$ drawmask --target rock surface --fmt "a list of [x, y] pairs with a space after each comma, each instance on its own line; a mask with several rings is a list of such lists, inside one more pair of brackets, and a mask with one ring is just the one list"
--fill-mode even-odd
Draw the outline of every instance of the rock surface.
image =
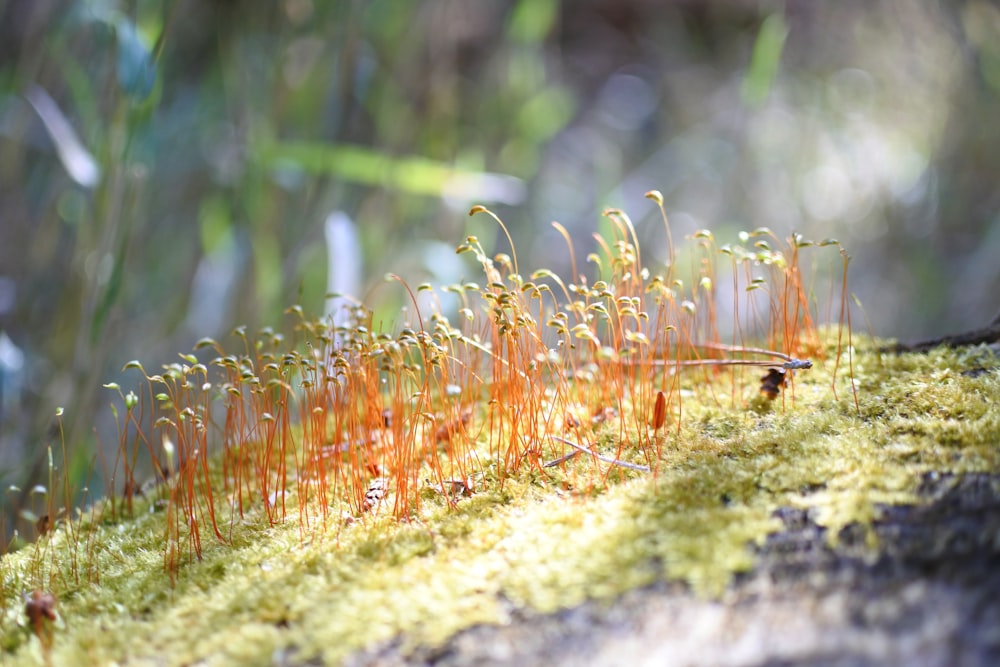
[[547, 616], [511, 609], [512, 622], [503, 626], [478, 626], [459, 633], [442, 646], [403, 653], [401, 639], [356, 654], [347, 665], [662, 665], [755, 667], [786, 665], [833, 666], [886, 665], [983, 667], [1000, 664], [1000, 476], [982, 474], [956, 475], [925, 475], [921, 492], [927, 503], [922, 505], [883, 507], [869, 534], [856, 524], [846, 528], [833, 540], [813, 521], [808, 510], [784, 509], [777, 512], [786, 529], [770, 536], [758, 551], [755, 569], [736, 578], [721, 600], [701, 600], [677, 583], [664, 582], [631, 592], [612, 602], [591, 602]]

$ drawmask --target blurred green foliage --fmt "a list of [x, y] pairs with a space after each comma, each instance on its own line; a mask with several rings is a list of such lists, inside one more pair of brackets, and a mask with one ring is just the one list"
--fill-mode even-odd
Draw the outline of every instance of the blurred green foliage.
[[[412, 282], [452, 283], [467, 273], [449, 247], [473, 232], [507, 250], [499, 232], [463, 215], [470, 203], [488, 203], [508, 222], [524, 265], [568, 272], [559, 236], [545, 225], [557, 219], [569, 229], [583, 258], [603, 205], [623, 207], [635, 216], [646, 257], [666, 257], [659, 221], [648, 225], [642, 192], [663, 190], [676, 234], [767, 226], [784, 235], [796, 229], [812, 237], [838, 236], [855, 255], [853, 283], [880, 334], [907, 336], [978, 325], [992, 316], [1000, 280], [1000, 191], [994, 186], [1000, 163], [1000, 9], [985, 0], [940, 3], [686, 2], [643, 0], [361, 1], [121, 0], [9, 0], [0, 3], [0, 327], [23, 362], [5, 365], [0, 419], [0, 477], [25, 487], [43, 474], [46, 446], [59, 442], [52, 415], [63, 405], [65, 438], [82, 476], [109, 430], [101, 383], [117, 379], [123, 360], [170, 361], [204, 335], [223, 337], [234, 324], [277, 325], [291, 303], [317, 314], [323, 310], [327, 268], [322, 222], [332, 210], [345, 210], [358, 224], [365, 270], [362, 294], [383, 326], [405, 317], [400, 289], [379, 280], [389, 270]], [[8, 513], [19, 500], [5, 495]]]

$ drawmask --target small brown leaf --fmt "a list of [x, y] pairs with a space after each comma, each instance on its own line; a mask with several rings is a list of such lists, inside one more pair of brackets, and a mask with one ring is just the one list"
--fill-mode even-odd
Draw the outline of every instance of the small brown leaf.
[[652, 425], [655, 432], [662, 427], [666, 420], [666, 399], [664, 394], [662, 391], [658, 391], [654, 407], [653, 419], [653, 423]]
[[600, 406], [592, 413], [591, 420], [592, 424], [597, 425], [610, 421], [618, 417], [618, 412], [614, 407], [608, 406]]
[[786, 384], [786, 375], [784, 369], [771, 368], [766, 375], [761, 378], [761, 383], [760, 392], [769, 400], [773, 400], [779, 396], [781, 390]]
[[34, 625], [38, 624], [44, 619], [51, 621], [56, 621], [56, 616], [55, 609], [56, 599], [53, 594], [35, 589], [26, 602], [26, 612], [29, 620]]
[[460, 496], [465, 497], [471, 497], [475, 492], [475, 484], [473, 479], [470, 477], [466, 479], [449, 479], [443, 480], [443, 484], [435, 487], [440, 492], [444, 495], [452, 497]]
[[366, 511], [371, 511], [380, 505], [385, 498], [388, 492], [388, 480], [382, 476], [373, 480], [365, 494], [365, 498], [363, 508]]
[[55, 610], [56, 602], [56, 597], [51, 593], [35, 589], [30, 596], [26, 596], [25, 612], [30, 623], [32, 630], [41, 643], [46, 651], [51, 647], [53, 636], [53, 628], [51, 624], [56, 621], [57, 615]]
[[472, 414], [470, 409], [465, 409], [457, 419], [453, 419], [439, 427], [435, 434], [435, 438], [436, 442], [441, 442], [450, 443], [455, 435], [462, 433], [470, 420]]
[[564, 416], [563, 422], [565, 430], [569, 430], [579, 428], [581, 424], [579, 418], [571, 411], [567, 410]]

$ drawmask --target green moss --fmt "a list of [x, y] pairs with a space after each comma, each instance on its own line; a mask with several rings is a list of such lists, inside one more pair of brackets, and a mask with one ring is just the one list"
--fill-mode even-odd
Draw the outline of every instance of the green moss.
[[[702, 596], [719, 596], [735, 574], [754, 566], [750, 548], [782, 526], [772, 513], [781, 506], [809, 507], [834, 541], [841, 528], [852, 523], [869, 524], [886, 505], [921, 502], [918, 485], [926, 472], [1000, 471], [999, 372], [961, 373], [996, 361], [976, 349], [894, 357], [863, 350], [855, 356], [856, 408], [844, 367], [832, 392], [832, 360], [797, 375], [794, 388], [772, 404], [759, 402], [752, 381], [734, 391], [722, 373], [713, 392], [694, 384], [684, 389], [684, 428], [664, 436], [656, 475], [616, 469], [602, 478], [589, 457], [579, 456], [547, 475], [532, 470], [498, 483], [487, 470], [476, 494], [450, 507], [437, 492], [422, 493], [420, 511], [403, 524], [385, 514], [346, 522], [334, 511], [324, 527], [314, 515], [307, 526], [298, 519], [294, 489], [289, 490], [289, 520], [270, 527], [258, 508], [234, 524], [232, 545], [205, 534], [202, 559], [184, 563], [173, 588], [163, 566], [164, 514], [140, 502], [133, 520], [85, 522], [74, 540], [62, 527], [40, 542], [2, 559], [4, 665], [44, 664], [43, 650], [26, 625], [21, 594], [36, 588], [58, 591], [60, 616], [51, 653], [52, 664], [183, 664], [211, 658], [212, 664], [270, 664], [277, 650], [300, 661], [316, 657], [333, 664], [362, 647], [401, 636], [405, 646], [440, 642], [472, 623], [504, 623], [514, 607], [550, 611], [593, 598], [612, 598], [622, 592], [664, 578], [683, 581]], [[641, 462], [643, 457], [625, 449], [621, 458]]]

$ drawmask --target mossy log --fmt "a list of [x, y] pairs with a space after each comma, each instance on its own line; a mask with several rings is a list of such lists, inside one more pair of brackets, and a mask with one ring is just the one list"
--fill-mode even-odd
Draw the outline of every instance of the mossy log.
[[[403, 522], [383, 514], [319, 519], [309, 510], [296, 515], [294, 488], [289, 494], [290, 520], [272, 526], [258, 509], [235, 522], [226, 542], [206, 541], [201, 557], [184, 560], [174, 581], [164, 573], [164, 522], [154, 498], [137, 503], [134, 518], [62, 525], [34, 544], [1, 559], [4, 665], [187, 664], [623, 664], [996, 664], [1000, 650], [1000, 372], [995, 355], [988, 348], [939, 349], [927, 354], [887, 354], [875, 342], [854, 354], [854, 377], [833, 376], [834, 361], [817, 362], [774, 401], [762, 400], [753, 384], [730, 393], [692, 382], [685, 396], [683, 425], [665, 437], [653, 474], [621, 468], [581, 455], [566, 463], [578, 470], [538, 469], [501, 481], [488, 479], [455, 503], [428, 485], [420, 513]], [[50, 636], [33, 632], [23, 595], [42, 586], [59, 598]]]

